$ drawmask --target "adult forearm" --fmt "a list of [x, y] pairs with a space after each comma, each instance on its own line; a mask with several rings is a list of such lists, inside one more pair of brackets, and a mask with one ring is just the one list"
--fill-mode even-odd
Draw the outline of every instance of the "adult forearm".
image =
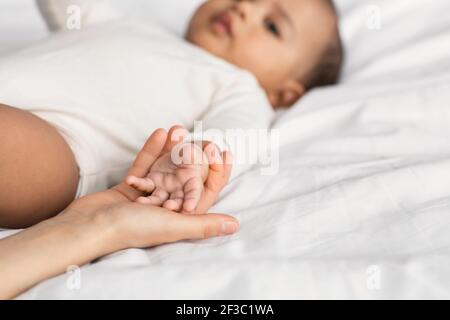
[[63, 215], [43, 222], [15, 235], [0, 241], [0, 299], [6, 299], [13, 298], [41, 281], [66, 272], [67, 268], [72, 265], [81, 266], [91, 261], [115, 250], [111, 245], [111, 238], [113, 230], [105, 224], [103, 219], [93, 215], [85, 216], [81, 214]]

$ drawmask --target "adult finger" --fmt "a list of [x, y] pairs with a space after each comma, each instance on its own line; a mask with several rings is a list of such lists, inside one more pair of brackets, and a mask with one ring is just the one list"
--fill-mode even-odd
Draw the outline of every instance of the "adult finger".
[[205, 213], [213, 206], [217, 199], [219, 195], [221, 190], [225, 187], [231, 175], [232, 165], [232, 156], [230, 152], [222, 152], [222, 164], [218, 164], [218, 163], [210, 165], [210, 169], [208, 177], [205, 183], [204, 191], [197, 207], [194, 213], [200, 214]]
[[[115, 220], [118, 224], [119, 229], [117, 246], [121, 249], [132, 248], [145, 248], [185, 240], [196, 240], [229, 235], [236, 233], [239, 229], [239, 223], [237, 219], [228, 215], [218, 214], [189, 215], [181, 213], [177, 213], [163, 208], [150, 205], [143, 205], [135, 202], [123, 204], [116, 206], [112, 209], [119, 216]], [[111, 209], [108, 209], [112, 215]]]
[[235, 233], [239, 230], [239, 222], [233, 217], [225, 215], [212, 214], [204, 215], [191, 215], [177, 214], [176, 216], [172, 215], [171, 223], [167, 225], [170, 230], [170, 232], [165, 233], [168, 235], [167, 242], [174, 242], [184, 240], [194, 240], [205, 239], [222, 236], [231, 235]]
[[208, 178], [205, 183], [205, 187], [216, 192], [220, 192], [227, 183], [231, 175], [232, 167], [232, 156], [230, 152], [226, 151], [222, 153], [222, 159], [223, 159], [222, 163], [216, 164], [211, 164], [209, 173]]
[[218, 147], [215, 143], [210, 142], [206, 142], [203, 149], [206, 156], [210, 165], [210, 169], [217, 168], [222, 165], [223, 165], [223, 159]]
[[144, 177], [149, 171], [153, 164], [156, 160], [161, 154], [164, 148], [165, 144], [167, 140], [167, 132], [163, 129], [158, 129], [149, 137], [144, 146], [139, 153], [136, 158], [133, 164], [128, 173], [128, 176], [134, 176], [140, 178]]
[[174, 125], [169, 131], [166, 142], [163, 149], [163, 153], [166, 153], [171, 152], [174, 147], [179, 144], [183, 142], [188, 133], [187, 132], [187, 131], [183, 126], [179, 125]]

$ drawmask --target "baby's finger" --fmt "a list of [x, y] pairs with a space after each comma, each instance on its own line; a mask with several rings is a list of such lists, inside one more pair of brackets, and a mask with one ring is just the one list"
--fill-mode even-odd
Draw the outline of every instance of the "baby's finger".
[[163, 201], [158, 197], [154, 196], [151, 196], [147, 197], [141, 197], [136, 200], [138, 203], [151, 205], [156, 206], [162, 206]]
[[164, 204], [163, 207], [169, 210], [175, 211], [177, 212], [181, 211], [183, 203], [184, 198], [184, 194], [182, 190], [181, 190], [171, 193], [169, 201], [168, 199]]
[[128, 176], [126, 179], [126, 183], [129, 185], [142, 192], [151, 193], [154, 191], [155, 187], [153, 180], [147, 177], [145, 178], [138, 178], [134, 176]]
[[136, 202], [142, 204], [152, 204], [152, 201], [148, 198], [150, 197], [140, 197], [136, 199]]
[[157, 188], [150, 197], [147, 198], [152, 202], [153, 205], [160, 206], [169, 198], [169, 193], [166, 191], [160, 188]]
[[189, 213], [195, 210], [200, 200], [203, 188], [203, 183], [201, 178], [199, 177], [194, 177], [189, 180], [186, 183], [184, 187], [184, 194], [185, 194], [183, 206], [183, 210], [188, 213]]
[[170, 199], [165, 202], [164, 201], [163, 207], [169, 210], [173, 211], [178, 212], [181, 210], [183, 203], [183, 199]]
[[153, 193], [151, 196], [145, 197], [141, 197], [136, 200], [139, 203], [152, 205], [157, 206], [162, 206], [165, 201], [169, 198], [169, 193], [162, 189], [157, 188]]
[[170, 196], [170, 199], [184, 199], [184, 192], [181, 190], [177, 190], [179, 191], [172, 192]]

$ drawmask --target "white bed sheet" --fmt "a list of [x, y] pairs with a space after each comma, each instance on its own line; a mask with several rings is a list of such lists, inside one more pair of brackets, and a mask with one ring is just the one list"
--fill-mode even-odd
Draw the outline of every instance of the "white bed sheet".
[[[70, 290], [67, 285], [70, 275], [63, 275], [38, 285], [21, 298], [183, 298], [259, 298], [450, 298], [450, 140], [450, 110], [448, 106], [450, 95], [450, 74], [443, 77], [434, 77], [407, 84], [403, 89], [384, 86], [384, 94], [354, 98], [354, 87], [317, 91], [304, 100], [302, 110], [292, 110], [302, 115], [292, 118], [286, 114], [278, 121], [283, 143], [279, 173], [271, 177], [260, 176], [258, 168], [235, 180], [227, 187], [221, 200], [213, 211], [234, 213], [242, 223], [242, 231], [233, 237], [197, 242], [187, 242], [145, 250], [129, 250], [117, 253], [81, 269], [81, 290]], [[340, 98], [333, 104], [319, 103], [324, 96]], [[372, 93], [382, 89], [372, 87]]]
[[[145, 250], [128, 250], [114, 254], [81, 269], [81, 286], [79, 290], [71, 290], [67, 283], [72, 277], [66, 274], [42, 283], [20, 297], [24, 299], [65, 298], [156, 298], [186, 299], [215, 298], [245, 299], [298, 298], [404, 299], [409, 298], [450, 298], [450, 102], [450, 70], [445, 62], [437, 68], [425, 68], [426, 63], [414, 64], [403, 73], [397, 68], [396, 78], [390, 74], [387, 55], [375, 69], [375, 63], [352, 62], [356, 81], [348, 81], [341, 86], [313, 91], [296, 107], [280, 117], [275, 127], [281, 130], [280, 172], [273, 177], [261, 176], [258, 167], [228, 185], [214, 211], [232, 213], [241, 220], [242, 232], [232, 237], [196, 242], [186, 242]], [[446, 26], [424, 42], [415, 40], [414, 49], [430, 53], [423, 59], [432, 67], [431, 59], [450, 37]], [[416, 51], [401, 50], [395, 52], [395, 61], [406, 62], [414, 60]], [[0, 238], [10, 234], [2, 231]]]

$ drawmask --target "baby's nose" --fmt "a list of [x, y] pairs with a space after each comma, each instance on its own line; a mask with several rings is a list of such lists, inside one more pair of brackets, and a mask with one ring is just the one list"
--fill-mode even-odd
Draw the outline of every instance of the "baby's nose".
[[251, 1], [243, 0], [233, 4], [232, 11], [240, 17], [242, 21], [253, 25], [259, 24], [261, 20], [267, 14], [268, 4], [264, 1]]
[[242, 20], [246, 21], [251, 11], [252, 7], [253, 4], [249, 1], [240, 1], [235, 3], [234, 3], [232, 7], [232, 11], [233, 11], [238, 15], [239, 15]]

